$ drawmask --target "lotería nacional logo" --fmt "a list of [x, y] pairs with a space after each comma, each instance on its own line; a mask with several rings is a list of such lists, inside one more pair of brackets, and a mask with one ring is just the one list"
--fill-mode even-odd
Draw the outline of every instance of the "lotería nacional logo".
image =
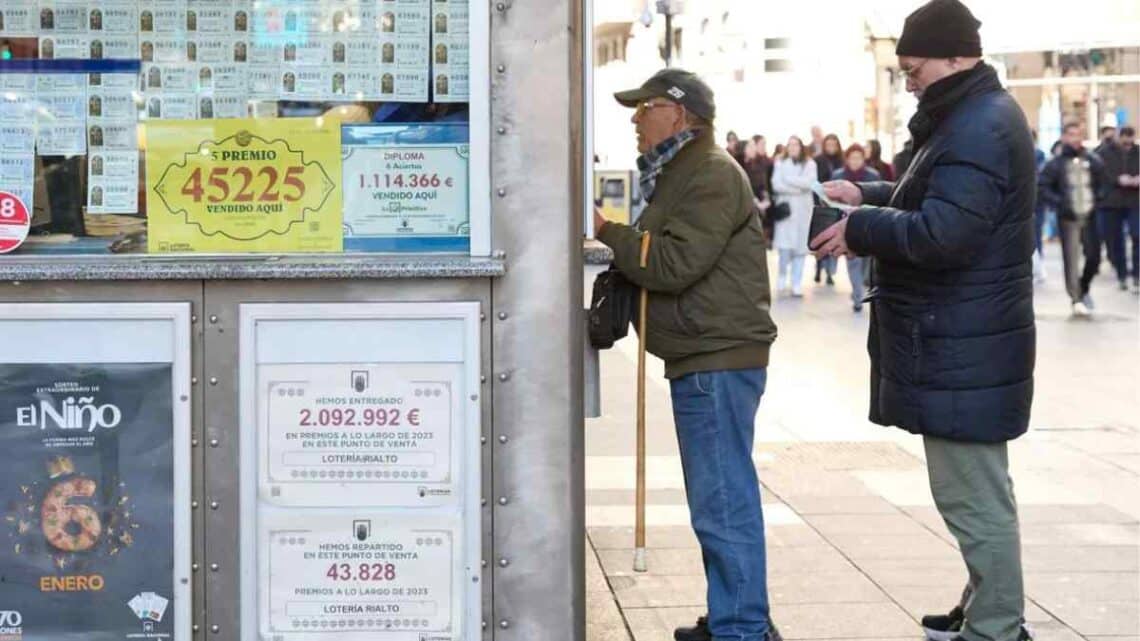
[[22, 629], [23, 620], [21, 612], [17, 610], [0, 610], [0, 641], [22, 641], [23, 638]]

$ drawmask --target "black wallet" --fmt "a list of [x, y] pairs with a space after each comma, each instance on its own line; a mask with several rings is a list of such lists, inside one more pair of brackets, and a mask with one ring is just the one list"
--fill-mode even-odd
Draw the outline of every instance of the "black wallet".
[[814, 206], [811, 220], [808, 244], [808, 248], [814, 251], [816, 248], [812, 246], [812, 241], [825, 230], [838, 222], [843, 218], [844, 214], [841, 210], [835, 208], [822, 206]]

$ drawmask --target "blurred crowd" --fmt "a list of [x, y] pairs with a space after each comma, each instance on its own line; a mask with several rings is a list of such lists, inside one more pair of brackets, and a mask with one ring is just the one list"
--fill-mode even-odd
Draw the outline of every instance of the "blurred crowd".
[[[1072, 300], [1073, 315], [1090, 316], [1096, 307], [1089, 293], [1092, 280], [1098, 274], [1106, 256], [1121, 290], [1140, 294], [1140, 245], [1138, 152], [1132, 127], [1102, 127], [1096, 148], [1086, 148], [1083, 127], [1071, 123], [1049, 152], [1036, 150], [1039, 179], [1036, 225], [1037, 250], [1034, 256], [1034, 278], [1039, 284], [1047, 281], [1044, 255], [1050, 243], [1061, 246], [1066, 288]], [[757, 208], [762, 214], [770, 248], [779, 252], [779, 266], [776, 290], [779, 296], [802, 297], [811, 212], [820, 201], [813, 186], [832, 180], [848, 180], [854, 182], [893, 181], [905, 173], [912, 158], [910, 141], [887, 163], [879, 140], [844, 144], [837, 134], [826, 134], [816, 125], [807, 141], [796, 135], [770, 149], [763, 134], [741, 139], [733, 130], [727, 133], [724, 146], [746, 172], [752, 187]], [[845, 267], [852, 286], [852, 309], [858, 313], [863, 307], [869, 264], [862, 258], [847, 258]], [[815, 260], [813, 283], [822, 286], [834, 286], [838, 265], [835, 257]]]

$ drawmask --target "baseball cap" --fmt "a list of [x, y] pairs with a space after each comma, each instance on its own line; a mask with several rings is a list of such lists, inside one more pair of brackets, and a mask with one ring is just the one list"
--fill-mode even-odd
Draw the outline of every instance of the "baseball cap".
[[695, 74], [681, 69], [667, 68], [656, 73], [638, 88], [614, 93], [615, 99], [625, 107], [634, 108], [639, 104], [652, 98], [665, 98], [682, 105], [691, 112], [710, 121], [715, 119], [715, 106], [713, 92], [709, 86]]

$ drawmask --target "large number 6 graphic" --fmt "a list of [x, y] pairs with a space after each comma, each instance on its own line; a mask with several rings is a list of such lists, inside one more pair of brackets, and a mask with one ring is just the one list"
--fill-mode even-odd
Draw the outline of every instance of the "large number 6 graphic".
[[96, 483], [90, 479], [78, 477], [57, 483], [50, 488], [43, 502], [41, 510], [42, 530], [50, 544], [60, 550], [67, 552], [75, 552], [87, 550], [95, 546], [102, 531], [102, 525], [98, 514], [91, 506], [67, 503], [74, 497], [92, 497], [96, 490]]

